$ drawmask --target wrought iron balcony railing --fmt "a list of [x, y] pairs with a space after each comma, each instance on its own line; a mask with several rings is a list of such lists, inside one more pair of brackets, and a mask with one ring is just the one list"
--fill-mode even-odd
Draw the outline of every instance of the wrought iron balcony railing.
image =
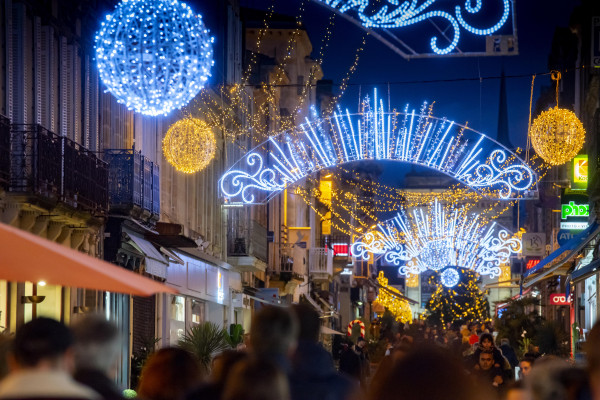
[[157, 216], [160, 212], [160, 176], [159, 167], [140, 153], [132, 149], [112, 149], [104, 151], [104, 159], [108, 164], [109, 175], [108, 173], [109, 201], [111, 210], [115, 210], [128, 212], [137, 207]]
[[254, 220], [250, 220], [250, 228], [231, 228], [228, 233], [228, 256], [238, 257], [241, 256], [252, 256], [258, 259], [266, 262], [267, 258], [267, 229]]
[[9, 188], [10, 192], [37, 196], [45, 201], [66, 203], [73, 208], [97, 214], [106, 214], [108, 203], [108, 171], [106, 163], [100, 159], [92, 152], [68, 138], [58, 135], [37, 124], [13, 124], [11, 128], [10, 147], [10, 165]]
[[4, 116], [0, 115], [0, 187], [7, 189], [9, 184], [10, 176], [10, 139], [11, 135], [10, 128], [10, 120]]

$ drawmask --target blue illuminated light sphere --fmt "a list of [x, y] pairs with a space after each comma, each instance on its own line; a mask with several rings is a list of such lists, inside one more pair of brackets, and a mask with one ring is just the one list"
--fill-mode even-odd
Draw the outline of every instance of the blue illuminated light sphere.
[[113, 13], [108, 15], [96, 35], [96, 55], [100, 78], [114, 96], [129, 109], [142, 114], [154, 116], [164, 114], [184, 106], [196, 96], [208, 79], [213, 61], [212, 39], [200, 16], [194, 13], [189, 6], [176, 0], [121, 0]]
[[457, 270], [453, 268], [448, 268], [443, 271], [440, 275], [442, 284], [446, 287], [451, 288], [455, 286], [459, 283], [459, 274]]

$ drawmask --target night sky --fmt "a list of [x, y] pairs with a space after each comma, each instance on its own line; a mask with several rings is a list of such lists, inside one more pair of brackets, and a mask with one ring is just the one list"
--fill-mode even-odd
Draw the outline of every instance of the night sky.
[[[351, 85], [342, 99], [342, 105], [353, 111], [357, 108], [359, 88], [363, 96], [377, 86], [380, 94], [387, 98], [388, 86], [386, 82], [409, 82], [429, 80], [441, 80], [500, 76], [503, 66], [506, 75], [530, 75], [526, 77], [507, 79], [507, 91], [511, 142], [516, 146], [525, 146], [529, 107], [531, 74], [548, 71], [547, 62], [555, 27], [567, 27], [573, 8], [579, 4], [579, 0], [517, 0], [516, 4], [519, 47], [519, 56], [447, 58], [420, 59], [407, 61], [374, 38], [369, 37], [360, 59], [357, 72], [351, 78]], [[499, 92], [500, 80], [484, 80], [432, 83], [391, 84], [392, 107], [402, 110], [407, 103], [417, 110], [423, 101], [435, 101], [434, 115], [440, 117], [444, 116], [459, 123], [467, 122], [471, 128], [485, 133], [494, 138], [497, 134]], [[364, 32], [340, 17], [336, 17], [332, 40], [327, 51], [323, 66], [325, 77], [339, 83], [351, 64]], [[302, 20], [317, 52], [331, 11], [308, 0]], [[434, 29], [424, 30], [428, 25], [396, 29], [397, 35], [415, 42], [414, 36], [421, 36], [425, 44], [429, 44], [429, 38], [435, 33]], [[289, 15], [297, 15], [301, 0], [275, 0], [276, 12]], [[241, 0], [242, 6], [266, 10], [272, 0]], [[542, 87], [550, 84], [549, 76], [541, 76], [536, 79], [534, 102]], [[463, 0], [442, 0], [437, 3], [463, 4]], [[468, 40], [474, 36], [463, 30], [460, 37]], [[484, 0], [484, 11], [487, 3], [497, 3], [501, 0]]]

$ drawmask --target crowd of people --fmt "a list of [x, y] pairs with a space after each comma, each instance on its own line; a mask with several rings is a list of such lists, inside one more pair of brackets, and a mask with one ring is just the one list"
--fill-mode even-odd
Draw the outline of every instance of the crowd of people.
[[[600, 400], [600, 326], [594, 327], [588, 338], [586, 365], [576, 365], [564, 359], [540, 354], [535, 346], [519, 360], [507, 339], [501, 339], [499, 346], [486, 326], [464, 326], [457, 330], [439, 330], [417, 323], [394, 335], [383, 335], [388, 344], [385, 355], [378, 365], [371, 364], [365, 340], [360, 338], [344, 347], [339, 356], [339, 371], [331, 355], [320, 343], [320, 318], [312, 307], [301, 304], [289, 308], [265, 307], [255, 313], [247, 345], [215, 355], [211, 367], [207, 370], [187, 351], [176, 347], [162, 348], [152, 354], [143, 367], [136, 396], [143, 400], [297, 400], [313, 399], [334, 400], [488, 400]], [[123, 399], [124, 395], [113, 379], [124, 340], [115, 326], [100, 316], [88, 316], [69, 328], [60, 322], [46, 318], [38, 318], [22, 326], [13, 337], [0, 342], [0, 375], [0, 399]]]

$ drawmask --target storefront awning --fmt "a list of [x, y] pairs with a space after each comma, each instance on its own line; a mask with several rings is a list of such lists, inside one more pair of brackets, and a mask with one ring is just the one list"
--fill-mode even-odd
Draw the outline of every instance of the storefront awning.
[[5, 224], [0, 223], [0, 279], [17, 282], [31, 282], [35, 283], [43, 281], [49, 284], [146, 296], [161, 292], [177, 294], [176, 290], [146, 277], [51, 241]]
[[145, 269], [147, 273], [166, 280], [167, 274], [167, 269], [168, 263], [164, 256], [147, 240], [128, 231], [126, 231], [127, 235], [133, 243], [136, 248], [145, 256]]
[[588, 228], [576, 235], [562, 246], [549, 255], [533, 268], [524, 273], [525, 280], [522, 286], [527, 288], [539, 281], [554, 274], [557, 270], [568, 262], [574, 257], [593, 239], [600, 233], [600, 226], [595, 222], [588, 227]]
[[571, 277], [571, 282], [576, 283], [590, 277], [596, 273], [600, 267], [600, 259], [598, 259], [577, 270], [572, 272]]
[[325, 326], [321, 326], [320, 328], [320, 332], [323, 334], [339, 335], [344, 336], [344, 334], [338, 331], [337, 331]]

